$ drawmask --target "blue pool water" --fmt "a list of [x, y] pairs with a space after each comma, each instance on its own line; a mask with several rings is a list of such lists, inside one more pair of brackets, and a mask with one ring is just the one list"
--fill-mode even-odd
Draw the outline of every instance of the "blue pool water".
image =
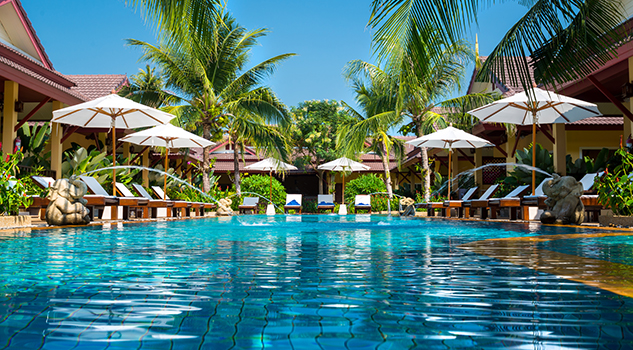
[[[460, 249], [461, 244], [491, 238], [580, 233], [581, 229], [413, 219], [360, 216], [321, 215], [317, 216], [248, 216], [113, 226], [34, 231], [30, 233], [0, 233], [0, 348], [18, 349], [458, 349], [485, 348], [524, 349], [633, 348], [633, 299]], [[631, 265], [633, 261], [623, 249], [628, 237], [585, 240], [563, 240], [552, 242], [550, 248]], [[613, 254], [615, 245], [622, 251]]]

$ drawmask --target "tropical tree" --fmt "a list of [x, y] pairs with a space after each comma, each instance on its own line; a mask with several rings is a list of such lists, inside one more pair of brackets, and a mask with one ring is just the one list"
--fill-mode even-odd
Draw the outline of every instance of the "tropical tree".
[[393, 192], [391, 182], [389, 163], [389, 155], [393, 152], [400, 162], [404, 155], [404, 146], [402, 141], [389, 134], [390, 130], [400, 125], [403, 119], [402, 114], [396, 111], [398, 84], [389, 72], [382, 71], [379, 67], [363, 61], [357, 60], [348, 63], [344, 71], [344, 75], [352, 85], [356, 96], [356, 101], [362, 110], [361, 114], [345, 103], [347, 111], [355, 120], [342, 126], [337, 134], [336, 144], [343, 154], [349, 157], [353, 157], [360, 152], [371, 151], [381, 157], [384, 169], [384, 179], [389, 198], [392, 198]]
[[290, 133], [293, 145], [297, 150], [298, 157], [295, 158], [295, 165], [300, 166], [311, 165], [316, 170], [319, 181], [319, 193], [324, 194], [323, 182], [324, 176], [324, 171], [318, 169], [318, 165], [335, 159], [341, 156], [340, 151], [336, 149], [336, 136], [339, 126], [349, 123], [355, 119], [349, 115], [338, 101], [331, 100], [315, 101], [303, 101], [291, 109], [291, 114], [293, 122]]
[[[182, 100], [183, 104], [167, 107], [167, 111], [175, 114], [182, 125], [201, 131], [204, 138], [218, 141], [223, 135], [228, 134], [230, 142], [234, 144], [235, 156], [235, 179], [236, 191], [240, 192], [240, 185], [238, 156], [244, 140], [263, 150], [268, 154], [284, 160], [288, 155], [287, 145], [278, 129], [269, 124], [285, 126], [290, 120], [288, 111], [270, 88], [263, 85], [263, 81], [276, 70], [278, 64], [294, 54], [285, 54], [273, 57], [247, 69], [250, 49], [258, 43], [257, 39], [267, 34], [267, 30], [263, 29], [248, 31], [242, 27], [228, 14], [223, 12], [216, 18], [219, 23], [214, 24], [213, 40], [203, 48], [193, 39], [199, 33], [181, 31], [169, 37], [161, 37], [157, 46], [142, 41], [129, 39], [128, 44], [142, 48], [144, 53], [142, 58], [156, 64], [162, 71], [165, 77], [165, 85], [171, 95]], [[209, 191], [210, 156], [208, 147], [203, 153], [203, 190]]]
[[[493, 76], [504, 77], [505, 64], [510, 64], [510, 69], [517, 72], [519, 76], [510, 76], [511, 81], [504, 83], [520, 84], [528, 91], [533, 85], [529, 66], [533, 65], [535, 82], [551, 85], [584, 77], [615, 56], [617, 47], [628, 34], [626, 30], [616, 30], [623, 20], [623, 8], [620, 0], [514, 0], [529, 7], [526, 13], [505, 35], [479, 70], [477, 80], [490, 81]], [[420, 38], [429, 38], [427, 45], [430, 55], [439, 59], [445, 46], [456, 42], [464, 37], [471, 24], [476, 22], [478, 11], [494, 2], [483, 0], [373, 0], [372, 5], [373, 10], [369, 22], [370, 26], [378, 28], [374, 34], [375, 51], [380, 60], [389, 58], [393, 46], [409, 47]], [[435, 37], [428, 33], [439, 33]], [[533, 60], [529, 64], [528, 57]]]
[[146, 64], [145, 70], [139, 68], [139, 73], [130, 77], [130, 84], [122, 87], [118, 93], [120, 96], [125, 97], [134, 101], [154, 108], [158, 108], [172, 104], [179, 103], [180, 99], [170, 94], [165, 92], [165, 83], [163, 77], [156, 72], [156, 68]]

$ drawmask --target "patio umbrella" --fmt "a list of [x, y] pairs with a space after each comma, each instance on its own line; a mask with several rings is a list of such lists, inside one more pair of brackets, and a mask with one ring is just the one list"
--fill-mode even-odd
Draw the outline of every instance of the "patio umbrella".
[[327, 163], [318, 166], [318, 169], [322, 170], [339, 171], [343, 171], [342, 180], [342, 186], [343, 184], [342, 193], [342, 204], [344, 205], [345, 178], [345, 171], [354, 171], [369, 170], [370, 167], [345, 157], [342, 157]]
[[283, 162], [271, 157], [245, 167], [245, 169], [251, 170], [268, 171], [270, 174], [270, 201], [272, 204], [272, 172], [284, 171], [291, 170], [298, 170], [295, 166]]
[[[168, 166], [168, 157], [170, 148], [188, 148], [199, 147], [204, 148], [216, 144], [199, 136], [191, 133], [171, 124], [164, 124], [125, 136], [120, 140], [143, 146], [158, 146], [166, 148], [165, 167], [165, 172], [167, 172]], [[166, 193], [166, 188], [167, 176], [165, 173], [164, 180], [164, 193]]]
[[[533, 157], [532, 166], [536, 167], [534, 147], [536, 139], [536, 124], [570, 123], [587, 118], [602, 115], [595, 104], [572, 98], [537, 88], [533, 88], [531, 96], [524, 92], [518, 93], [510, 97], [496, 101], [468, 112], [478, 118], [483, 122], [496, 123], [506, 123], [520, 125], [532, 125], [532, 153]], [[532, 169], [532, 193], [534, 196], [535, 186], [535, 171]]]
[[[121, 128], [125, 129], [145, 127], [169, 123], [175, 116], [119, 96], [115, 94], [111, 94], [94, 100], [53, 111], [53, 117], [52, 122], [73, 125], [88, 128], [111, 128], [112, 132], [113, 166], [115, 165], [116, 157], [116, 128]], [[116, 195], [116, 170], [113, 168], [113, 194]]]
[[451, 166], [452, 148], [476, 148], [494, 146], [494, 145], [484, 139], [468, 133], [462, 130], [455, 128], [451, 126], [428, 135], [423, 136], [406, 142], [408, 144], [419, 147], [438, 148], [448, 149], [449, 153], [448, 174], [448, 198], [450, 201], [451, 185]]

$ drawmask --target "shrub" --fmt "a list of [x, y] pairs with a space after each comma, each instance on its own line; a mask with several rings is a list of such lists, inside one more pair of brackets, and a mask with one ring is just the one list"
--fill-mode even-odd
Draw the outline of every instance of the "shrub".
[[607, 168], [604, 175], [600, 178], [597, 178], [594, 187], [596, 187], [600, 202], [606, 207], [610, 207], [616, 215], [624, 215], [629, 216], [633, 215], [633, 178], [630, 177], [633, 172], [633, 154], [627, 152], [623, 147], [616, 151], [615, 156], [622, 162], [612, 170]]
[[308, 199], [310, 200], [304, 200], [302, 203], [302, 212], [305, 213], [318, 213], [318, 205], [317, 200], [313, 199]]
[[0, 156], [3, 160], [0, 164], [0, 215], [18, 215], [20, 207], [27, 207], [31, 205], [32, 201], [31, 197], [28, 195], [29, 189], [28, 185], [21, 179], [16, 179], [17, 167], [18, 163], [23, 159], [23, 155], [19, 150], [17, 153], [4, 155], [0, 152]]
[[354, 204], [355, 196], [359, 194], [369, 194], [377, 192], [386, 192], [386, 187], [383, 180], [379, 177], [374, 174], [367, 174], [350, 181], [345, 185], [345, 203]]
[[[242, 188], [243, 196], [249, 194], [244, 194], [244, 192], [250, 192], [258, 194], [267, 199], [270, 197], [270, 180], [269, 176], [259, 175], [250, 175], [243, 178], [241, 186]], [[278, 208], [278, 212], [283, 212], [286, 196], [286, 192], [284, 187], [277, 179], [273, 178], [272, 181], [272, 192], [273, 202]], [[268, 201], [260, 199], [260, 203], [268, 203]]]

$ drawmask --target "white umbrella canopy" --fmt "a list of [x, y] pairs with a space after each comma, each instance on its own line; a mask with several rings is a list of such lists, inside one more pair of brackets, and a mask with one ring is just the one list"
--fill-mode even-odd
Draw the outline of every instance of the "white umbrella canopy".
[[[533, 87], [530, 95], [526, 92], [522, 92], [501, 100], [496, 101], [468, 112], [470, 114], [475, 116], [483, 122], [496, 123], [506, 123], [520, 125], [532, 125], [532, 141], [533, 149], [536, 142], [536, 124], [569, 123], [588, 118], [602, 115], [595, 104], [576, 99]], [[535, 170], [532, 170], [532, 193], [534, 196], [535, 186]], [[535, 168], [535, 152], [533, 151], [532, 167]]]
[[494, 145], [484, 139], [471, 134], [459, 129], [455, 128], [452, 125], [446, 128], [435, 132], [406, 142], [408, 144], [419, 147], [438, 148], [449, 149], [448, 180], [448, 198], [450, 201], [451, 187], [451, 166], [452, 148], [472, 148], [489, 147]]
[[295, 166], [283, 162], [271, 157], [245, 167], [245, 169], [251, 170], [268, 171], [270, 174], [270, 201], [272, 204], [272, 172], [275, 171], [275, 172], [291, 170], [299, 170]]
[[[116, 128], [128, 129], [166, 124], [176, 116], [159, 110], [130, 100], [115, 94], [111, 94], [103, 97], [79, 104], [53, 111], [53, 115], [52, 122], [73, 125], [88, 128], [112, 128], [112, 135], [113, 167], [116, 162]], [[116, 195], [116, 170], [113, 168], [113, 195]]]
[[370, 167], [345, 157], [342, 157], [327, 163], [318, 166], [317, 168], [321, 170], [339, 171], [343, 171], [342, 180], [342, 204], [344, 204], [345, 180], [345, 171], [354, 171], [369, 170]]
[[[199, 147], [203, 148], [214, 145], [214, 143], [199, 136], [171, 124], [164, 124], [125, 136], [120, 140], [127, 142], [143, 146], [158, 146], [166, 148], [165, 167], [165, 173], [168, 168], [168, 157], [170, 148], [188, 148]], [[165, 175], [164, 182], [164, 188], [163, 190], [166, 194], [166, 183], [167, 175]]]

